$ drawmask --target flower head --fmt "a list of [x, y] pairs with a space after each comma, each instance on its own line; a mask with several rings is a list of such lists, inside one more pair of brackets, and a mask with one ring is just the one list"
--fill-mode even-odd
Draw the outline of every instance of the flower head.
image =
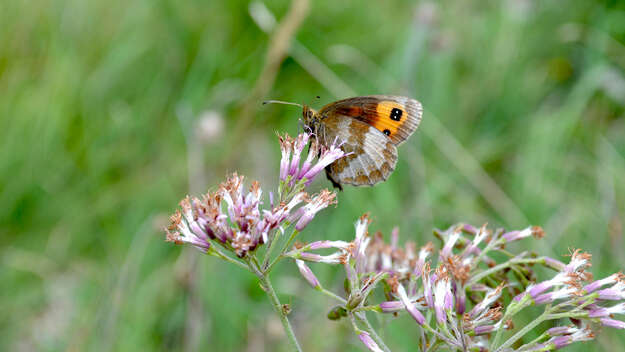
[[[177, 211], [170, 218], [170, 225], [165, 229], [166, 233], [166, 241], [181, 244], [185, 243], [189, 244], [206, 253], [209, 250], [210, 246], [206, 232], [201, 230], [201, 228], [197, 228], [197, 233], [191, 230], [187, 221], [183, 217], [181, 211]], [[188, 201], [187, 197], [183, 202]]]
[[540, 238], [544, 237], [544, 231], [541, 227], [537, 226], [531, 226], [519, 231], [511, 231], [503, 234], [502, 237], [506, 242], [510, 242], [515, 241], [532, 236], [537, 237], [535, 238]]
[[324, 188], [319, 194], [314, 197], [302, 208], [302, 212], [301, 216], [294, 227], [299, 231], [303, 230], [310, 222], [319, 211], [327, 207], [332, 204], [336, 204], [336, 194]]
[[439, 267], [436, 272], [437, 277], [434, 284], [434, 306], [437, 320], [439, 324], [445, 323], [446, 318], [446, 311], [450, 311], [453, 306], [453, 294], [451, 290], [451, 280], [449, 276], [444, 267]]
[[[280, 164], [280, 180], [285, 183], [287, 187], [295, 187], [300, 181], [304, 181], [304, 185], [308, 186], [323, 169], [337, 160], [347, 155], [341, 148], [342, 144], [337, 139], [328, 147], [324, 146], [316, 140], [315, 136], [312, 133], [306, 132], [298, 135], [294, 140], [287, 133], [283, 136], [279, 136], [281, 152], [282, 156]], [[304, 163], [300, 166], [304, 149], [310, 142], [310, 147]]]
[[310, 184], [315, 177], [326, 167], [334, 162], [339, 159], [350, 154], [343, 151], [341, 147], [343, 143], [336, 138], [331, 145], [327, 148], [319, 144], [316, 144], [319, 148], [318, 152], [315, 147], [315, 151], [319, 154], [319, 158], [316, 164], [312, 165], [312, 162], [307, 164], [312, 166], [306, 170], [303, 167], [298, 174], [298, 179], [306, 179], [306, 185]]
[[[443, 243], [435, 270], [431, 270], [433, 247], [431, 242], [417, 250], [416, 244], [408, 242], [403, 247], [399, 245], [398, 230], [394, 229], [387, 243], [381, 233], [369, 234], [370, 218], [365, 214], [355, 223], [355, 237], [351, 243], [326, 240], [302, 246], [290, 256], [304, 260], [344, 265], [348, 285], [348, 296], [344, 309], [349, 314], [350, 310], [366, 308], [383, 313], [395, 313], [406, 310], [417, 324], [431, 327], [450, 338], [444, 342], [458, 349], [468, 346], [479, 351], [491, 348], [489, 344], [491, 333], [504, 329], [514, 329], [512, 319], [504, 319], [505, 315], [513, 316], [521, 309], [530, 305], [544, 305], [558, 301], [559, 312], [571, 312], [570, 317], [581, 323], [581, 327], [562, 327], [550, 329], [541, 340], [527, 346], [522, 350], [533, 351], [559, 348], [575, 342], [591, 339], [595, 336], [586, 326], [584, 319], [600, 323], [605, 326], [623, 329], [625, 325], [621, 320], [614, 319], [615, 315], [625, 314], [625, 284], [622, 274], [615, 274], [589, 284], [583, 284], [593, 277], [585, 270], [591, 266], [590, 255], [579, 250], [572, 250], [568, 264], [548, 257], [533, 258], [523, 252], [516, 256], [508, 256], [509, 260], [497, 273], [498, 262], [487, 251], [500, 251], [507, 255], [511, 253], [503, 248], [506, 242], [543, 234], [537, 226], [506, 233], [502, 230], [490, 231], [485, 225], [480, 228], [464, 225], [451, 227], [447, 230], [435, 232]], [[525, 284], [535, 276], [530, 267], [538, 263], [557, 272], [551, 278], [534, 284]], [[369, 294], [380, 280], [385, 280], [385, 300], [377, 304], [365, 303], [375, 296]], [[324, 248], [336, 248], [336, 253], [326, 256], [305, 252]], [[525, 290], [511, 301], [503, 294], [505, 289], [514, 294], [521, 287]], [[509, 272], [513, 271], [517, 278], [524, 274], [523, 280], [515, 282]], [[434, 316], [435, 327], [428, 320], [428, 316]], [[429, 310], [432, 314], [424, 314]]]

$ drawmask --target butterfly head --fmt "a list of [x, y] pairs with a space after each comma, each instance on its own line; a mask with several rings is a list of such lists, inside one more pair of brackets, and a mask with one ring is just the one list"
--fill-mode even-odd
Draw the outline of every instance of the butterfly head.
[[304, 124], [312, 128], [313, 126], [317, 125], [320, 119], [320, 117], [319, 113], [315, 110], [304, 104], [303, 107], [303, 112], [302, 112]]

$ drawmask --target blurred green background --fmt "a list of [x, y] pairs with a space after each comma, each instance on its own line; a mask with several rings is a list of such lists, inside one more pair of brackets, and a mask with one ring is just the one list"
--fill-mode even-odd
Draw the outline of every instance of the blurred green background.
[[[162, 227], [182, 196], [204, 192], [235, 170], [261, 182], [266, 192], [277, 185], [279, 153], [274, 131], [297, 133], [300, 110], [289, 106], [261, 106], [261, 100], [270, 98], [309, 103], [318, 108], [338, 98], [369, 94], [402, 94], [417, 98], [426, 107], [423, 122], [415, 135], [399, 149], [400, 161], [390, 180], [373, 188], [348, 188], [340, 194], [338, 207], [326, 210], [302, 233], [302, 240], [352, 239], [355, 218], [368, 210], [375, 221], [371, 228], [387, 233], [397, 224], [403, 240], [430, 241], [432, 227], [443, 228], [460, 221], [515, 229], [532, 224], [544, 226], [547, 238], [523, 243], [542, 253], [562, 259], [568, 248], [581, 247], [594, 255], [594, 275], [602, 276], [625, 268], [623, 229], [625, 205], [625, 5], [622, 1], [534, 0], [413, 2], [409, 1], [316, 1], [294, 13], [303, 19], [293, 38], [275, 36], [271, 14], [280, 22], [289, 11], [290, 2], [202, 1], [131, 1], [36, 0], [0, 2], [0, 351], [94, 350], [259, 351], [288, 350], [279, 322], [254, 278], [235, 267], [164, 242]], [[323, 317], [333, 303], [309, 289], [292, 265], [285, 262], [274, 276], [282, 301], [292, 304], [292, 319], [305, 350], [357, 351], [362, 348], [346, 322], [330, 322]], [[417, 328], [408, 316], [382, 321], [390, 348], [400, 350], [415, 349]], [[605, 328], [598, 340], [568, 350], [625, 350], [624, 334]], [[328, 287], [341, 288], [343, 274], [323, 265], [311, 266]], [[279, 46], [267, 57], [272, 40], [287, 51], [281, 63]], [[311, 186], [316, 190], [331, 185], [321, 178]]]

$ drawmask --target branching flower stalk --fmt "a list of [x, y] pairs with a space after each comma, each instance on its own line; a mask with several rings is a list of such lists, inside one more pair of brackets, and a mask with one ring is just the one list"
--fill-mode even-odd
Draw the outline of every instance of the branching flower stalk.
[[[305, 159], [302, 157], [305, 146], [309, 144], [311, 137], [310, 133], [302, 133], [294, 139], [287, 135], [279, 136], [282, 157], [280, 165], [280, 176], [277, 200], [270, 192], [268, 206], [264, 206], [263, 192], [258, 182], [253, 181], [247, 193], [244, 189], [244, 177], [234, 173], [213, 192], [208, 192], [200, 198], [186, 196], [180, 203], [180, 209], [170, 217], [170, 223], [166, 230], [166, 240], [178, 244], [189, 244], [206, 254], [219, 258], [251, 272], [256, 276], [279, 316], [289, 339], [297, 351], [301, 350], [287, 316], [288, 312], [284, 309], [269, 279], [269, 275], [274, 265], [282, 258], [297, 236], [314, 218], [317, 213], [332, 204], [336, 204], [336, 193], [326, 190], [310, 196], [305, 189], [326, 166], [346, 155], [336, 143], [327, 148], [316, 143], [312, 142]], [[273, 258], [273, 249], [281, 240], [280, 236], [292, 228], [291, 236], [282, 244], [282, 250]], [[258, 258], [265, 246], [262, 262]]]
[[[462, 224], [451, 227], [445, 231], [435, 230], [434, 234], [443, 242], [437, 260], [433, 262], [434, 247], [431, 242], [419, 248], [410, 241], [403, 247], [398, 246], [398, 229], [392, 232], [390, 243], [386, 243], [380, 233], [370, 236], [368, 232], [370, 220], [365, 214], [356, 222], [353, 242], [331, 241], [327, 240], [298, 245], [286, 254], [295, 259], [304, 278], [316, 289], [340, 302], [327, 316], [332, 320], [349, 317], [356, 333], [367, 349], [374, 351], [388, 350], [382, 340], [367, 329], [366, 314], [398, 314], [405, 311], [412, 317], [419, 332], [415, 341], [421, 351], [449, 350], [466, 351], [551, 351], [579, 342], [593, 339], [599, 326], [625, 329], [625, 322], [615, 319], [614, 315], [625, 314], [625, 276], [619, 272], [594, 282], [587, 269], [590, 265], [590, 255], [579, 250], [571, 250], [569, 264], [547, 257], [534, 256], [527, 252], [513, 254], [504, 248], [511, 243], [528, 238], [541, 238], [544, 234], [540, 227], [529, 227], [523, 230], [507, 232]], [[305, 262], [312, 262], [343, 266], [348, 284], [343, 293], [334, 293], [325, 289]], [[543, 313], [522, 328], [515, 330], [512, 318], [530, 306], [544, 307]], [[574, 324], [546, 327], [539, 337], [523, 344], [518, 344], [530, 332], [534, 332], [546, 321], [562, 322], [565, 318]], [[537, 283], [533, 266], [542, 266], [556, 272], [552, 278]], [[317, 250], [332, 249], [333, 253], [321, 255]], [[508, 338], [504, 340], [504, 331], [510, 331]], [[355, 320], [356, 314], [364, 318]], [[496, 260], [503, 256], [506, 260]]]
[[[254, 182], [245, 190], [243, 176], [233, 174], [213, 191], [199, 198], [187, 197], [180, 202], [180, 209], [172, 215], [170, 225], [165, 229], [167, 241], [190, 245], [205, 253], [247, 270], [257, 277], [279, 317], [294, 350], [302, 351], [288, 318], [289, 307], [281, 303], [270, 281], [270, 273], [282, 259], [293, 259], [302, 276], [311, 287], [337, 303], [326, 315], [332, 321], [349, 320], [356, 336], [369, 351], [391, 351], [368, 319], [368, 315], [377, 314], [397, 315], [406, 312], [415, 323], [414, 348], [424, 352], [442, 350], [461, 351], [528, 352], [557, 350], [573, 343], [594, 339], [598, 326], [625, 329], [625, 322], [616, 317], [625, 314], [625, 276], [619, 272], [593, 282], [589, 271], [591, 256], [578, 249], [570, 251], [568, 263], [524, 251], [516, 254], [507, 249], [512, 243], [545, 235], [540, 227], [529, 227], [519, 231], [494, 230], [462, 224], [433, 232], [441, 243], [438, 253], [431, 242], [419, 247], [411, 241], [400, 247], [398, 229], [393, 229], [389, 242], [385, 241], [381, 233], [369, 234], [370, 219], [366, 214], [356, 221], [354, 238], [351, 242], [327, 239], [306, 243], [296, 240], [318, 212], [336, 203], [336, 194], [326, 189], [312, 195], [307, 192], [308, 186], [325, 167], [346, 155], [337, 141], [328, 148], [317, 144], [311, 133], [303, 133], [294, 138], [279, 135], [281, 154], [278, 190], [264, 198], [259, 182]], [[340, 292], [330, 291], [318, 279], [308, 263], [321, 263], [341, 266], [345, 273], [345, 288]], [[514, 320], [531, 306], [542, 308], [543, 313], [520, 328], [515, 328]], [[555, 274], [545, 280], [537, 280], [536, 267], [546, 267]], [[526, 341], [529, 332], [539, 337]]]

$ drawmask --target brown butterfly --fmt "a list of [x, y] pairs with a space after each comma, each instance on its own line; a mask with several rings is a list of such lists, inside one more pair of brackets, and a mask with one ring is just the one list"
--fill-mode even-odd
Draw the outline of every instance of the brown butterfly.
[[416, 100], [402, 96], [382, 95], [373, 95], [349, 98], [328, 104], [316, 111], [306, 105], [276, 101], [268, 101], [264, 103], [283, 103], [301, 106], [303, 110], [303, 120], [305, 125], [312, 130], [316, 139], [322, 144], [329, 146], [336, 138], [344, 143], [341, 148], [346, 152], [351, 154], [334, 162], [325, 169], [327, 177], [335, 187], [342, 189], [341, 184], [348, 184], [356, 186], [374, 185], [387, 179], [395, 168], [397, 160], [397, 146], [406, 140], [417, 129], [422, 117], [422, 105]]

